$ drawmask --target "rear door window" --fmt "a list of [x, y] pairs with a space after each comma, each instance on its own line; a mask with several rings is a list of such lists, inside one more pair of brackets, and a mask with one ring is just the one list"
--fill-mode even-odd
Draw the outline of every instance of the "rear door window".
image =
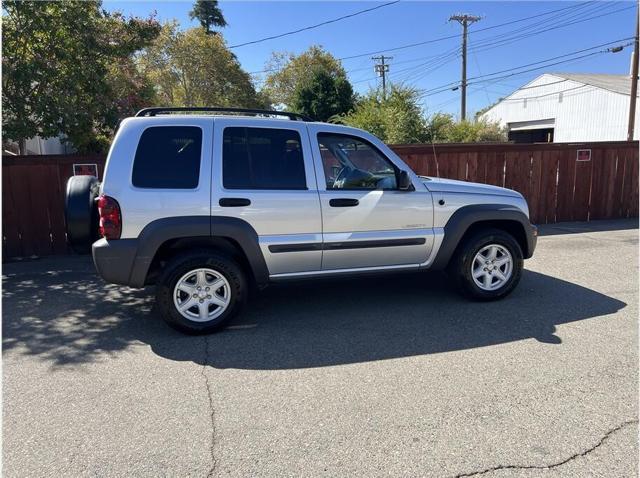
[[202, 131], [199, 127], [187, 126], [158, 126], [145, 129], [141, 136], [136, 152], [133, 165], [132, 182], [133, 186], [141, 188], [166, 189], [193, 189], [197, 187], [199, 179], [202, 143]]
[[226, 127], [223, 134], [223, 185], [225, 189], [270, 189], [293, 190], [307, 189], [303, 155], [300, 135], [297, 131], [288, 129], [242, 127]]

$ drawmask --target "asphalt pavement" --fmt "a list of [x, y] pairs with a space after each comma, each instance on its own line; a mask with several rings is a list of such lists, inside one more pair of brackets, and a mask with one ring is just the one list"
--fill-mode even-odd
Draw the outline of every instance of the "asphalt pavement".
[[7, 477], [184, 476], [283, 477], [456, 477], [467, 476], [632, 477], [638, 475], [638, 221], [607, 221], [546, 226], [516, 292], [500, 302], [471, 303], [458, 296], [441, 273], [413, 274], [283, 284], [268, 288], [253, 299], [242, 318], [224, 332], [206, 337], [184, 336], [167, 327], [153, 311], [152, 289], [135, 290], [103, 283], [86, 257], [61, 257], [3, 264], [3, 475]]

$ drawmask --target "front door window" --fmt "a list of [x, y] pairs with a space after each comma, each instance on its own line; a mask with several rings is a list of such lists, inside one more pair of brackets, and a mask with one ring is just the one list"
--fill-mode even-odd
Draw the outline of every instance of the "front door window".
[[361, 139], [347, 135], [328, 133], [321, 133], [317, 136], [324, 169], [327, 190], [397, 190], [397, 169], [388, 159], [371, 144]]

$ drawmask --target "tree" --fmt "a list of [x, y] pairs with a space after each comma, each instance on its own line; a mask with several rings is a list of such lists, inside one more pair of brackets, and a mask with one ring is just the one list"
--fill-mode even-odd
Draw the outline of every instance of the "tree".
[[497, 142], [506, 141], [506, 132], [499, 124], [482, 120], [457, 122], [452, 115], [444, 113], [436, 113], [426, 119], [419, 103], [420, 96], [419, 91], [414, 88], [393, 84], [385, 100], [379, 90], [373, 90], [358, 101], [354, 110], [350, 114], [340, 116], [340, 122], [366, 130], [377, 136], [387, 143], [396, 144], [406, 143]]
[[226, 27], [227, 23], [218, 4], [218, 0], [196, 0], [193, 9], [189, 12], [190, 20], [197, 19], [205, 30], [207, 34], [211, 34], [215, 35], [218, 33], [212, 30], [212, 26], [222, 27]]
[[427, 127], [423, 113], [419, 103], [419, 93], [416, 89], [400, 85], [391, 85], [387, 97], [383, 98], [381, 91], [374, 89], [358, 101], [354, 110], [350, 113], [341, 117], [340, 122], [367, 130], [384, 141], [390, 143], [417, 143], [426, 141], [428, 137]]
[[265, 68], [272, 72], [266, 77], [263, 92], [276, 104], [281, 104], [289, 108], [293, 106], [295, 89], [300, 85], [308, 82], [314, 72], [318, 69], [323, 69], [335, 78], [341, 77], [347, 79], [346, 73], [339, 60], [319, 46], [314, 45], [303, 53], [297, 56], [291, 53], [278, 52], [273, 54]]
[[503, 142], [507, 139], [505, 130], [496, 122], [489, 122], [485, 120], [465, 121], [456, 122], [452, 115], [439, 113], [429, 117], [427, 129], [429, 134], [429, 140], [433, 142], [448, 143], [492, 142]]
[[154, 19], [124, 18], [120, 13], [110, 14], [103, 11], [99, 1], [67, 1], [56, 2], [20, 1], [5, 1], [3, 20], [3, 129], [6, 138], [22, 144], [24, 140], [35, 136], [48, 137], [61, 136], [81, 151], [104, 150], [105, 139], [113, 129], [119, 115], [148, 101], [152, 91], [133, 67], [132, 55], [156, 38], [161, 27]]
[[344, 76], [334, 76], [324, 68], [316, 68], [312, 72], [310, 77], [305, 81], [299, 83], [294, 91], [291, 107], [294, 111], [305, 114], [319, 121], [326, 121], [333, 116], [348, 113], [354, 106], [354, 96], [352, 86]]
[[155, 86], [156, 100], [159, 105], [168, 106], [218, 106], [241, 107], [264, 107], [265, 98], [257, 93], [248, 74], [243, 70], [234, 54], [230, 52], [221, 36], [207, 35], [205, 31], [199, 28], [194, 28], [184, 31], [180, 31], [176, 22], [164, 24], [160, 34], [154, 43], [143, 51], [138, 60], [140, 70], [147, 75]]

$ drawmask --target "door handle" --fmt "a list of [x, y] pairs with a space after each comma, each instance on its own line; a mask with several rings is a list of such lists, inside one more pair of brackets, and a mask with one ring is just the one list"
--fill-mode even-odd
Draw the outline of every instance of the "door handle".
[[346, 198], [338, 198], [334, 199], [330, 199], [329, 204], [331, 207], [352, 207], [357, 206], [359, 205], [359, 201], [358, 199]]
[[219, 205], [222, 207], [239, 207], [248, 206], [252, 203], [249, 199], [245, 198], [221, 198], [219, 201]]

